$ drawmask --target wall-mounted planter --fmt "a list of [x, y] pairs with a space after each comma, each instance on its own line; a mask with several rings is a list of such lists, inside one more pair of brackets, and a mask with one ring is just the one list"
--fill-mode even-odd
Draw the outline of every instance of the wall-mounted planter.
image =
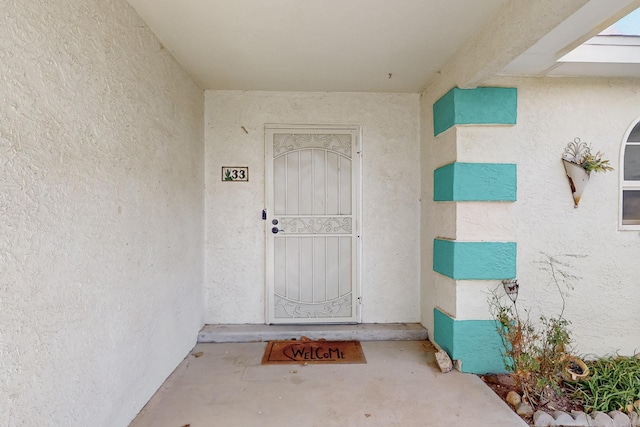
[[574, 208], [578, 207], [582, 194], [590, 177], [589, 173], [581, 165], [562, 159], [563, 163], [569, 182], [574, 201]]
[[600, 172], [613, 171], [613, 167], [609, 164], [609, 160], [603, 158], [603, 153], [599, 151], [593, 154], [590, 147], [586, 143], [581, 141], [580, 138], [574, 138], [574, 141], [568, 143], [562, 156], [563, 163], [570, 185], [574, 200], [574, 208], [577, 208], [584, 190], [589, 179], [591, 171]]

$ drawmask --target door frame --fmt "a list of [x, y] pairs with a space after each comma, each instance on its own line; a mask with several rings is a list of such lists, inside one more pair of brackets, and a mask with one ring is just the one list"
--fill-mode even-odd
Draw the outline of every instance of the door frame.
[[[363, 156], [362, 143], [362, 126], [351, 124], [265, 124], [264, 131], [265, 191], [264, 195], [266, 217], [263, 217], [265, 224], [265, 307], [265, 324], [271, 324], [270, 311], [274, 301], [272, 293], [274, 274], [274, 255], [270, 244], [271, 224], [268, 220], [273, 202], [270, 198], [272, 194], [270, 187], [273, 183], [273, 168], [270, 164], [273, 141], [269, 137], [270, 131], [281, 130], [305, 131], [307, 133], [313, 133], [313, 131], [323, 131], [332, 130], [353, 132], [355, 139], [352, 152], [352, 178], [355, 182], [353, 187], [355, 202], [355, 212], [353, 212], [353, 221], [355, 229], [355, 248], [352, 261], [352, 275], [354, 296], [353, 300], [356, 312], [356, 323], [362, 323], [362, 297], [361, 274], [362, 238], [362, 160]], [[292, 319], [291, 324], [310, 323]], [[323, 324], [321, 321], [313, 324]], [[335, 324], [335, 322], [325, 322]]]

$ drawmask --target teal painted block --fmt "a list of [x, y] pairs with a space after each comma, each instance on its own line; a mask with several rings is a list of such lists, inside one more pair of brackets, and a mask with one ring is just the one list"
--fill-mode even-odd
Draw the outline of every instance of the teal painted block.
[[454, 322], [454, 348], [451, 356], [453, 360], [462, 360], [462, 371], [475, 374], [496, 373], [501, 373], [506, 372], [503, 356], [504, 348], [497, 329], [497, 322], [494, 320], [462, 320]]
[[434, 137], [445, 131], [456, 124], [456, 118], [455, 95], [458, 88], [453, 88], [440, 98], [433, 106]]
[[450, 317], [434, 307], [434, 330], [433, 335], [434, 339], [439, 346], [451, 356], [454, 346], [454, 320]]
[[456, 250], [456, 242], [452, 241], [438, 239], [434, 239], [433, 256], [433, 270], [445, 276], [453, 278], [454, 274], [456, 259], [455, 248]]
[[456, 176], [457, 170], [456, 163], [452, 163], [434, 170], [434, 201], [455, 201]]
[[517, 201], [517, 164], [481, 163], [471, 163], [455, 162], [434, 170], [434, 201]]
[[468, 124], [504, 124], [511, 125], [516, 123], [517, 117], [517, 88], [481, 87], [473, 89], [462, 89], [454, 87], [436, 102], [433, 106], [434, 137], [455, 125]]
[[462, 242], [438, 239], [434, 239], [433, 258], [433, 270], [456, 280], [501, 280], [516, 277], [516, 264], [517, 244], [513, 242]]
[[462, 360], [462, 372], [478, 374], [506, 372], [503, 359], [503, 345], [497, 330], [497, 322], [493, 320], [456, 320], [434, 308], [434, 339], [449, 355], [454, 360]]

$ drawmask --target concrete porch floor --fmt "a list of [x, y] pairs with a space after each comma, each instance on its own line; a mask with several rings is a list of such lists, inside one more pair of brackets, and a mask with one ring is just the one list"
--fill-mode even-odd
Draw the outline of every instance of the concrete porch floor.
[[[167, 380], [129, 427], [209, 427], [213, 426], [264, 427], [362, 426], [495, 427], [527, 427], [525, 423], [476, 376], [455, 371], [444, 374], [436, 367], [434, 347], [427, 341], [366, 341], [361, 343], [367, 360], [367, 364], [281, 365], [260, 365], [266, 342], [236, 343], [199, 343]], [[201, 357], [193, 356], [198, 352], [204, 353]]]

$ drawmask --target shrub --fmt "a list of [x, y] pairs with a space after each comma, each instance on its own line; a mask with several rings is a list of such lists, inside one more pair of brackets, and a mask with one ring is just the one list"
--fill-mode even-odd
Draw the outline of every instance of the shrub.
[[517, 309], [515, 302], [511, 305], [504, 304], [495, 291], [489, 305], [497, 323], [497, 327], [503, 346], [503, 358], [506, 369], [513, 374], [514, 378], [524, 397], [534, 408], [543, 400], [548, 400], [550, 393], [561, 394], [560, 387], [566, 362], [566, 350], [571, 342], [569, 329], [570, 322], [560, 316], [555, 318], [542, 316], [538, 325], [534, 324], [526, 312], [526, 317], [521, 317]]

